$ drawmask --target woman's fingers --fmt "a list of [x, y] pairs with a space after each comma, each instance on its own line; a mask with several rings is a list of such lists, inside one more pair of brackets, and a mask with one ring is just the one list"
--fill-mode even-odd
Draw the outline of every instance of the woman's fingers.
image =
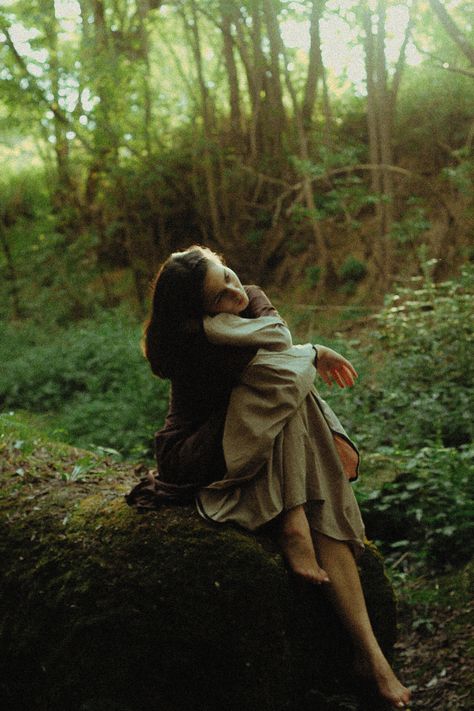
[[331, 369], [330, 374], [334, 381], [342, 388], [349, 386], [353, 386], [355, 381], [355, 377], [353, 376], [352, 371], [348, 369], [344, 364], [339, 368], [335, 368]]
[[358, 375], [356, 371], [350, 362], [342, 356], [338, 354], [330, 349], [321, 350], [319, 361], [318, 371], [325, 383], [331, 387], [334, 381], [339, 387], [343, 388], [349, 386], [353, 386]]
[[345, 384], [343, 379], [339, 371], [335, 369], [331, 371], [333, 377], [335, 381], [341, 388], [345, 387]]
[[346, 383], [351, 386], [354, 385], [355, 379], [358, 377], [356, 372], [351, 366], [349, 369], [348, 365], [344, 364], [342, 370], [343, 368], [343, 376]]
[[331, 374], [326, 372], [325, 370], [319, 370], [320, 374], [324, 382], [330, 387], [332, 387], [333, 382], [332, 381]]
[[354, 378], [357, 378], [358, 377], [358, 373], [357, 372], [350, 362], [346, 360], [344, 364], [344, 368], [345, 366], [350, 372]]

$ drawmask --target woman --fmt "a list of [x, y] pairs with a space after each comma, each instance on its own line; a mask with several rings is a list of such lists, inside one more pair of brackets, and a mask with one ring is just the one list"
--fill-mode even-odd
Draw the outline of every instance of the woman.
[[324, 585], [354, 642], [357, 670], [375, 681], [380, 694], [396, 708], [405, 708], [411, 694], [396, 677], [377, 642], [369, 620], [355, 560], [363, 548], [364, 530], [357, 504], [348, 480], [357, 477], [358, 453], [335, 416], [313, 388], [316, 370], [327, 383], [344, 387], [353, 385], [357, 374], [348, 360], [325, 346], [293, 346], [288, 329], [263, 292], [256, 286], [243, 287], [237, 276], [217, 255], [205, 248], [196, 246], [169, 256], [155, 279], [151, 316], [145, 328], [144, 351], [156, 376], [171, 379], [171, 399], [165, 425], [156, 435], [155, 444], [159, 475], [137, 485], [126, 499], [130, 505], [153, 508], [162, 500], [196, 500], [200, 514], [218, 522], [231, 521], [252, 531], [271, 521], [277, 524], [282, 552], [292, 570], [312, 583]]

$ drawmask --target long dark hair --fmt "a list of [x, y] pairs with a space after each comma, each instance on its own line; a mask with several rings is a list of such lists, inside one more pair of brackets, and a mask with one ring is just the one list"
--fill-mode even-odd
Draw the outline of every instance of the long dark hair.
[[172, 253], [159, 270], [152, 286], [152, 296], [151, 315], [144, 325], [142, 348], [154, 374], [162, 378], [171, 378], [182, 370], [183, 361], [188, 355], [190, 337], [194, 331], [202, 328], [201, 318], [204, 312], [203, 299], [204, 280], [206, 275], [209, 261], [222, 264], [224, 259], [207, 248], [196, 244], [183, 251]]

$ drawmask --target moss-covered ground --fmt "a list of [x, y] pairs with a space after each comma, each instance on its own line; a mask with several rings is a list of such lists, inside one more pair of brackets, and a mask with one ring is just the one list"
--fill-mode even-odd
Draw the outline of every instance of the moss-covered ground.
[[[0, 613], [0, 697], [8, 711], [114, 711], [192, 711], [222, 709], [229, 711], [277, 711], [296, 708], [367, 711], [383, 708], [368, 690], [356, 686], [350, 672], [351, 650], [347, 637], [321, 591], [292, 579], [269, 535], [254, 536], [230, 527], [210, 525], [198, 517], [193, 507], [168, 507], [141, 515], [125, 506], [123, 496], [143, 472], [143, 467], [49, 441], [30, 420], [7, 414], [1, 416], [0, 462], [0, 529], [1, 606]], [[361, 574], [371, 616], [382, 645], [389, 654], [396, 634], [393, 594], [378, 553], [371, 549], [361, 559]]]
[[[124, 505], [122, 496], [147, 468], [52, 441], [41, 420], [30, 416], [5, 414], [0, 415], [0, 494], [2, 593], [0, 607], [1, 670], [0, 697], [8, 711], [53, 711], [60, 708], [82, 711], [180, 711], [184, 709], [300, 709], [373, 711], [375, 701], [348, 683], [349, 646], [330, 608], [290, 578], [271, 539], [204, 523], [190, 507], [167, 507], [156, 513], [139, 515]], [[396, 662], [403, 679], [414, 691], [412, 711], [437, 708], [443, 711], [465, 711], [474, 707], [473, 567], [472, 562], [443, 574], [410, 568], [409, 558], [400, 557], [401, 563], [388, 571], [398, 595], [399, 621]], [[369, 556], [363, 562], [364, 586], [375, 625], [388, 650], [393, 640], [393, 624], [383, 625], [390, 605], [388, 588], [379, 600], [381, 570], [377, 557]], [[366, 462], [364, 478], [381, 484], [395, 473], [397, 464], [377, 455]], [[322, 617], [336, 633], [322, 639], [318, 621]]]

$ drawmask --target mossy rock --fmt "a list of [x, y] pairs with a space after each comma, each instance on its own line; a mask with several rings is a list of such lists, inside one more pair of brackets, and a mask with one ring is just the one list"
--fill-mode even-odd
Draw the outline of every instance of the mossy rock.
[[[42, 445], [25, 455], [4, 441], [5, 464], [1, 467], [2, 487], [0, 498], [0, 645], [0, 703], [11, 711], [215, 711], [276, 711], [293, 708], [366, 710], [362, 697], [355, 695], [350, 672], [351, 644], [320, 588], [310, 586], [291, 577], [268, 535], [254, 536], [227, 526], [210, 525], [199, 517], [193, 507], [168, 507], [141, 515], [126, 506], [123, 496], [135, 481], [131, 466], [100, 460], [77, 482], [64, 475], [64, 457], [69, 463], [84, 453], [55, 454]], [[395, 639], [395, 609], [393, 592], [384, 573], [382, 559], [371, 546], [360, 560], [364, 588], [375, 632], [388, 655]]]

